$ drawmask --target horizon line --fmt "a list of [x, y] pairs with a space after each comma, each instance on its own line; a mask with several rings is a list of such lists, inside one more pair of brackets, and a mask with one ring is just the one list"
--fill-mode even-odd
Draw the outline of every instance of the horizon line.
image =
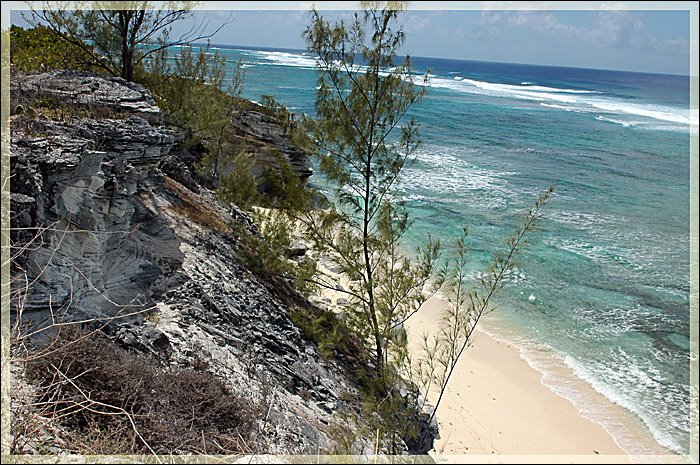
[[[435, 59], [462, 62], [467, 62], [515, 65], [533, 67], [558, 68], [600, 71], [634, 74], [669, 76], [687, 78], [691, 78], [691, 74], [681, 74], [669, 72], [663, 72], [641, 71], [620, 69], [602, 68], [592, 68], [588, 67], [532, 63], [473, 59], [406, 54], [402, 56], [413, 58]], [[240, 44], [212, 43], [194, 42], [190, 45], [200, 47], [209, 45], [213, 47], [243, 50], [249, 48], [274, 50], [281, 51], [291, 51], [307, 53], [307, 49], [293, 47], [271, 46]], [[175, 47], [183, 47], [179, 45]]]

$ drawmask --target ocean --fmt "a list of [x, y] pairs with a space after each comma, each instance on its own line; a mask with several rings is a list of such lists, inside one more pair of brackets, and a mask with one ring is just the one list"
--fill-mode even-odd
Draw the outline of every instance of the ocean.
[[[597, 403], [576, 391], [576, 383], [584, 382], [637, 417], [659, 445], [677, 453], [688, 454], [690, 419], [689, 343], [690, 133], [698, 134], [698, 112], [689, 110], [689, 77], [680, 76], [413, 57], [416, 72], [430, 72], [428, 94], [411, 113], [421, 125], [422, 144], [412, 165], [405, 169], [398, 190], [415, 222], [403, 246], [409, 251], [431, 234], [448, 246], [466, 223], [474, 279], [488, 264], [494, 251], [505, 250], [504, 241], [538, 194], [553, 183], [557, 190], [545, 209], [545, 215], [496, 302], [497, 308], [485, 323], [486, 328], [516, 344], [530, 364], [543, 373], [548, 387], [573, 401], [582, 414], [601, 423], [630, 454], [651, 453]], [[242, 96], [258, 102], [263, 94], [270, 94], [294, 112], [313, 115], [317, 77], [314, 56], [298, 50], [277, 50], [218, 46], [230, 64], [241, 59], [246, 75]], [[329, 188], [317, 174], [310, 182], [323, 191]]]

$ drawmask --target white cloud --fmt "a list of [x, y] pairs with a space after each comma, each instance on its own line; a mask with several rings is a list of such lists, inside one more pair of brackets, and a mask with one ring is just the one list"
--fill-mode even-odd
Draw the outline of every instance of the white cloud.
[[[586, 41], [598, 46], [622, 48], [664, 48], [672, 45], [670, 41], [660, 41], [654, 38], [648, 31], [639, 14], [628, 10], [621, 10], [618, 4], [603, 4], [596, 18], [595, 25], [588, 28], [560, 22], [554, 12], [542, 10], [486, 10], [482, 11], [479, 25], [472, 32], [472, 37], [503, 37], [502, 27], [509, 26], [513, 27], [528, 28], [552, 36], [570, 38]], [[501, 6], [510, 2], [491, 2]], [[676, 48], [681, 44], [675, 44]]]
[[507, 12], [501, 11], [490, 10], [486, 10], [481, 12], [481, 23], [483, 24], [496, 26], [505, 24], [507, 20], [506, 15]]
[[629, 10], [629, 6], [627, 3], [623, 2], [611, 2], [607, 3], [602, 3], [600, 6], [600, 10]]
[[615, 10], [604, 10], [599, 12], [598, 17], [598, 27], [594, 30], [588, 33], [589, 38], [601, 45], [617, 47], [647, 47], [655, 45], [655, 41], [646, 29], [641, 19], [635, 14], [627, 11]]
[[542, 10], [555, 8], [559, 2], [553, 1], [482, 1], [482, 10]]
[[431, 18], [426, 15], [407, 15], [407, 21], [404, 25], [406, 32], [415, 32], [423, 30], [430, 27], [432, 24]]
[[686, 49], [690, 46], [688, 40], [681, 38], [678, 39], [670, 40], [665, 40], [661, 43], [665, 46], [673, 48], [681, 48]]
[[529, 28], [547, 34], [557, 34], [571, 37], [582, 35], [585, 31], [578, 27], [560, 22], [552, 12], [533, 10], [506, 11], [502, 10], [486, 10], [481, 12], [480, 23], [472, 32], [473, 38], [486, 37], [504, 37], [502, 28], [506, 26], [514, 27]]
[[544, 11], [520, 11], [511, 16], [511, 23], [520, 26], [527, 26], [540, 31], [558, 33], [562, 33], [568, 35], [582, 34], [584, 31], [580, 28], [562, 23], [551, 13]]

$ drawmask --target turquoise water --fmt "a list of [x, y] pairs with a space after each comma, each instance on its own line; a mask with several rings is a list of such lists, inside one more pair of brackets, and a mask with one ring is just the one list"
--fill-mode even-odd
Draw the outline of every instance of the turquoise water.
[[[414, 164], [405, 170], [399, 190], [416, 222], [405, 245], [412, 248], [430, 234], [447, 243], [458, 235], [463, 223], [469, 226], [474, 276], [489, 263], [490, 251], [503, 250], [503, 239], [518, 225], [519, 216], [550, 183], [556, 184], [556, 193], [546, 208], [546, 216], [498, 301], [498, 321], [514, 329], [535, 347], [543, 347], [601, 393], [639, 416], [659, 444], [679, 453], [687, 453], [689, 445], [689, 132], [697, 133], [697, 110], [689, 111], [689, 77], [434, 59], [414, 58], [416, 69], [432, 74], [428, 95], [412, 113], [421, 124], [423, 142]], [[259, 101], [262, 94], [270, 94], [293, 111], [313, 114], [316, 82], [315, 59], [301, 51], [281, 50], [220, 49], [230, 61], [243, 60], [246, 73], [244, 97]], [[645, 452], [617, 437], [618, 441], [631, 453]], [[311, 181], [325, 189], [318, 175]]]

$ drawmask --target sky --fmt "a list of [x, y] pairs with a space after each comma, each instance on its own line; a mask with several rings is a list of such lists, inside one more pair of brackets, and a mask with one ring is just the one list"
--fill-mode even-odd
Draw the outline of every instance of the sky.
[[[671, 8], [668, 2], [616, 2], [612, 4], [600, 2], [580, 2], [586, 10], [562, 10], [541, 8], [562, 8], [563, 2], [529, 2], [533, 9], [523, 10], [513, 2], [466, 2], [470, 10], [437, 9], [458, 7], [465, 2], [412, 2], [399, 19], [405, 30], [406, 39], [402, 52], [409, 55], [460, 59], [633, 71], [689, 75], [691, 36], [690, 32], [691, 6], [697, 16], [697, 4], [693, 2], [673, 2], [686, 10], [653, 10], [649, 8]], [[226, 21], [231, 21], [210, 40], [219, 44], [305, 49], [302, 32], [309, 22], [308, 3], [254, 2], [204, 2], [200, 7], [209, 9], [194, 12], [192, 17], [174, 29], [174, 35], [201, 21], [209, 22], [209, 31]], [[343, 8], [358, 2], [322, 2], [320, 8], [327, 19], [350, 19], [353, 12], [346, 10], [324, 10], [324, 5]], [[12, 13], [12, 23], [23, 25], [19, 15]], [[283, 10], [255, 10], [259, 8], [292, 8]], [[692, 45], [697, 53], [697, 38]]]
[[[690, 11], [590, 10], [586, 11], [526, 10], [419, 10], [410, 8], [398, 19], [404, 27], [406, 39], [402, 52], [410, 55], [475, 60], [649, 72], [687, 75], [690, 71]], [[232, 45], [241, 45], [303, 49], [305, 45], [301, 33], [310, 20], [306, 11], [240, 11], [199, 11], [192, 20], [209, 19], [213, 25], [230, 17], [231, 22], [213, 38], [211, 42]], [[328, 10], [323, 13], [330, 19], [351, 19], [351, 11]]]

